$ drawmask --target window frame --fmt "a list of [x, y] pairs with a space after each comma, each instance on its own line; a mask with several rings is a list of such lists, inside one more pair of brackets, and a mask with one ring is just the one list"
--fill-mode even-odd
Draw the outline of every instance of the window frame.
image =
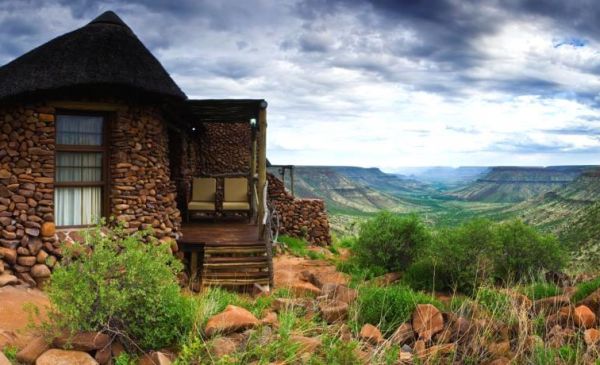
[[[55, 154], [54, 161], [55, 167], [54, 178], [55, 198], [57, 188], [96, 187], [101, 189], [101, 218], [107, 218], [110, 214], [110, 202], [109, 198], [110, 186], [110, 174], [109, 161], [110, 139], [109, 141], [111, 116], [109, 113], [83, 110], [79, 111], [69, 110], [59, 110], [55, 111], [55, 142], [57, 139], [58, 131], [56, 126], [60, 115], [83, 116], [88, 116], [101, 117], [103, 121], [102, 136], [102, 145], [68, 145], [55, 143]], [[92, 153], [102, 153], [102, 176], [101, 181], [79, 182], [61, 182], [57, 181], [58, 171], [57, 160], [59, 152]], [[93, 223], [88, 225], [76, 225], [58, 226], [56, 227], [62, 229], [77, 228], [86, 228], [94, 226]]]

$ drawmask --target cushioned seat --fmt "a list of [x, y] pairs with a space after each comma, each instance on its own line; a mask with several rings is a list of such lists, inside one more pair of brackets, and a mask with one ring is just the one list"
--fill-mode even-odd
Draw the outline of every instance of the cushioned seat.
[[248, 189], [248, 179], [243, 177], [239, 178], [226, 178], [224, 181], [224, 191], [223, 210], [232, 211], [249, 211], [250, 209]]
[[240, 211], [244, 210], [250, 210], [250, 204], [246, 202], [223, 202], [223, 210], [236, 210]]
[[192, 198], [187, 207], [188, 213], [188, 221], [189, 219], [189, 212], [194, 211], [216, 212], [216, 178], [193, 178], [192, 183]]
[[189, 210], [198, 211], [212, 211], [216, 210], [216, 206], [214, 202], [213, 203], [207, 202], [196, 202], [192, 201], [188, 203], [188, 208]]

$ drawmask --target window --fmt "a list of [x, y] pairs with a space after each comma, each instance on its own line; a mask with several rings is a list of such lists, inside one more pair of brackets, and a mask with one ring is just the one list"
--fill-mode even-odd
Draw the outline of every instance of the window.
[[56, 117], [56, 164], [55, 187], [55, 204], [56, 226], [63, 227], [83, 226], [95, 224], [105, 211], [104, 197], [107, 192], [106, 159], [107, 152], [105, 134], [106, 125], [104, 117], [96, 115], [77, 115], [61, 114]]

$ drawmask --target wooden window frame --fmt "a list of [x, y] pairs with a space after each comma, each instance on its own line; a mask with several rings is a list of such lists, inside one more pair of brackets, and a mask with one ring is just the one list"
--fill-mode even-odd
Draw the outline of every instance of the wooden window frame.
[[[58, 166], [55, 166], [55, 188], [84, 187], [101, 187], [101, 218], [107, 218], [110, 214], [110, 167], [109, 169], [110, 158], [109, 154], [110, 148], [110, 126], [112, 119], [111, 113], [83, 110], [57, 110], [55, 116], [56, 124], [60, 115], [87, 116], [93, 116], [102, 117], [103, 121], [102, 138], [102, 144], [98, 146], [92, 145], [71, 145], [55, 144], [55, 165], [59, 152], [102, 153], [102, 177], [101, 181], [85, 182], [57, 182]], [[60, 229], [81, 228], [88, 228], [95, 225], [70, 225], [66, 226], [56, 226]], [[56, 128], [56, 136], [59, 134]]]

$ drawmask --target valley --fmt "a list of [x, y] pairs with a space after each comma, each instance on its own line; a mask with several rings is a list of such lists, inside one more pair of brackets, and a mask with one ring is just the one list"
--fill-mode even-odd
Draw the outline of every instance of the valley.
[[480, 217], [500, 221], [516, 217], [543, 230], [557, 234], [566, 242], [576, 241], [589, 247], [599, 241], [600, 203], [600, 168], [596, 166], [505, 167], [458, 167], [404, 168], [388, 174], [377, 168], [366, 168], [342, 166], [296, 166], [295, 171], [295, 194], [301, 197], [324, 199], [331, 217], [332, 228], [338, 236], [356, 233], [361, 222], [381, 210], [387, 210], [399, 214], [417, 213], [429, 224], [441, 226], [453, 226], [471, 218]]

